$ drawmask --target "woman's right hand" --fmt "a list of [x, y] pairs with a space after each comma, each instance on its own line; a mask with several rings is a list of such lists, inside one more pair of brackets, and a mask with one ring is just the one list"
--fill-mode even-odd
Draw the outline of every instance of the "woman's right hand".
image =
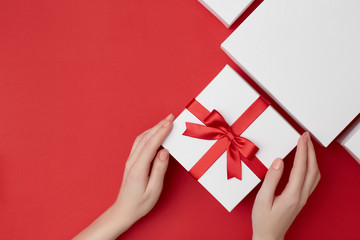
[[279, 239], [283, 239], [290, 226], [300, 211], [304, 206], [320, 180], [320, 174], [313, 145], [310, 138], [310, 134], [306, 132], [299, 139], [293, 167], [290, 174], [289, 181], [284, 190], [279, 196], [275, 196], [275, 191], [283, 172], [284, 166], [282, 159], [276, 159], [272, 164], [267, 173], [263, 184], [256, 197], [252, 213], [253, 237], [254, 240], [261, 239], [267, 239], [272, 240]]

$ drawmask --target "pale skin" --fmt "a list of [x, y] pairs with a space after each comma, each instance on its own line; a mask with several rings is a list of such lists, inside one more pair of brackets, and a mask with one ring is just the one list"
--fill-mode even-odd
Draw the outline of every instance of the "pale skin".
[[252, 213], [253, 237], [254, 240], [262, 239], [271, 240], [284, 239], [285, 234], [296, 217], [304, 206], [320, 180], [320, 174], [313, 145], [309, 133], [306, 132], [299, 138], [293, 166], [290, 175], [289, 180], [281, 195], [275, 196], [275, 191], [283, 172], [284, 166], [282, 159], [276, 159], [271, 166], [267, 173], [261, 188], [256, 197]]
[[[91, 224], [73, 239], [79, 239], [96, 240], [115, 239], [123, 233], [149, 212], [154, 207], [160, 196], [169, 160], [169, 154], [166, 149], [158, 150], [162, 143], [170, 132], [175, 117], [171, 114], [156, 125], [138, 136], [135, 140], [126, 164], [122, 184], [117, 198], [113, 205], [108, 209]], [[261, 239], [272, 240], [283, 239], [288, 229], [302, 208], [320, 180], [320, 175], [314, 149], [309, 133], [304, 133], [299, 139], [296, 153], [288, 184], [280, 195], [275, 196], [275, 190], [283, 172], [284, 164], [281, 159], [276, 159], [271, 166], [256, 197], [252, 213], [253, 240]]]

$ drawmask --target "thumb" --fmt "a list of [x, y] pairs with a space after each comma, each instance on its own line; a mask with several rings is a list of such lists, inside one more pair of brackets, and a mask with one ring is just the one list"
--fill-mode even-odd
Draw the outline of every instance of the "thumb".
[[283, 172], [284, 166], [283, 160], [279, 158], [277, 158], [272, 164], [268, 171], [266, 175], [263, 183], [259, 191], [256, 199], [257, 199], [258, 202], [259, 200], [270, 207], [271, 207], [275, 196], [275, 191]]

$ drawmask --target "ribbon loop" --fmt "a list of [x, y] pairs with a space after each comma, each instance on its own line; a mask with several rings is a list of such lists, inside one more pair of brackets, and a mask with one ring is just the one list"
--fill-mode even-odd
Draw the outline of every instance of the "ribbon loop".
[[219, 129], [210, 127], [188, 122], [186, 122], [186, 129], [183, 135], [197, 138], [207, 140], [217, 140], [221, 138], [222, 138], [224, 133]]
[[227, 123], [223, 117], [219, 112], [214, 109], [204, 120], [204, 122], [206, 126], [216, 128], [221, 130], [225, 133], [226, 133], [230, 130], [230, 126]]

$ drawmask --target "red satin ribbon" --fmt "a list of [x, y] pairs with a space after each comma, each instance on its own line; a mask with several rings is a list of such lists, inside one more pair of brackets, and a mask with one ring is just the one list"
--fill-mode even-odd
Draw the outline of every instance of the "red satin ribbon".
[[186, 122], [186, 129], [183, 135], [208, 140], [218, 140], [189, 171], [192, 176], [198, 180], [212, 165], [227, 149], [227, 178], [230, 179], [234, 177], [240, 180], [242, 179], [241, 168], [241, 161], [243, 161], [254, 173], [259, 179], [264, 179], [267, 169], [255, 155], [258, 150], [257, 146], [249, 140], [240, 136], [265, 110], [269, 106], [269, 102], [260, 96], [235, 122], [232, 126], [228, 125], [220, 113], [214, 110], [211, 113], [196, 100], [194, 99], [185, 107], [206, 126], [198, 124]]

